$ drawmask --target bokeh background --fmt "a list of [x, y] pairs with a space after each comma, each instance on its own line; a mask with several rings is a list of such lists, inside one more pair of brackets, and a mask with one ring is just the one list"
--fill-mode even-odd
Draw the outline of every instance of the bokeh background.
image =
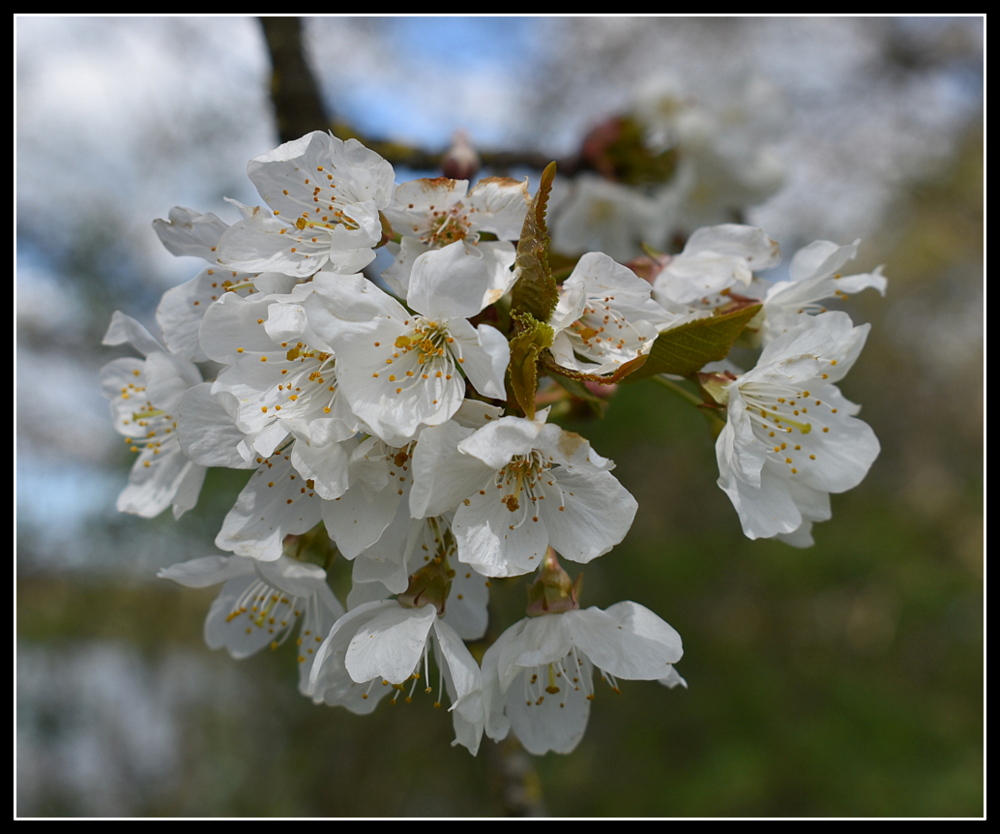
[[[862, 241], [853, 272], [885, 264], [889, 293], [857, 295], [845, 308], [873, 327], [866, 349], [842, 387], [879, 435], [884, 451], [861, 487], [833, 499], [834, 519], [818, 527], [810, 550], [745, 539], [717, 478], [711, 438], [700, 415], [656, 386], [622, 387], [604, 419], [572, 424], [618, 464], [617, 475], [639, 500], [640, 512], [626, 542], [585, 570], [584, 604], [602, 606], [630, 598], [663, 615], [684, 637], [686, 691], [626, 681], [620, 695], [599, 687], [586, 737], [573, 755], [532, 759], [486, 740], [477, 759], [453, 747], [449, 717], [423, 703], [381, 707], [368, 718], [314, 705], [297, 694], [292, 646], [239, 663], [202, 645], [201, 624], [214, 593], [182, 590], [154, 577], [158, 568], [213, 552], [212, 539], [240, 486], [241, 475], [211, 474], [199, 507], [181, 520], [120, 517], [113, 508], [131, 462], [110, 424], [97, 384], [100, 365], [119, 354], [99, 344], [115, 308], [149, 324], [162, 291], [195, 275], [200, 264], [166, 254], [149, 224], [177, 204], [235, 219], [224, 197], [254, 201], [245, 161], [277, 145], [268, 53], [255, 18], [17, 17], [16, 504], [16, 813], [20, 816], [501, 816], [514, 813], [635, 817], [977, 817], [983, 814], [983, 20], [979, 18], [305, 18], [306, 49], [330, 114], [369, 134], [437, 151], [461, 128], [481, 147], [570, 156], [588, 127], [628, 106], [642, 82], [668, 72], [706, 97], [725, 93], [721, 79], [756, 73], [780, 89], [787, 113], [772, 147], [785, 172], [785, 188], [746, 215], [780, 242], [787, 256], [811, 240]], [[495, 603], [501, 623], [519, 618], [524, 586], [499, 582]], [[400, 180], [429, 173], [397, 169]]]

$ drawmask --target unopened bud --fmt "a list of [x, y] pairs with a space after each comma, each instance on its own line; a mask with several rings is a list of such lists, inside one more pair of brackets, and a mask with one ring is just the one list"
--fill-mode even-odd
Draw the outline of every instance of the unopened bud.
[[591, 168], [610, 180], [618, 180], [617, 162], [614, 158], [614, 149], [622, 138], [624, 120], [620, 117], [613, 117], [603, 121], [590, 129], [584, 138], [581, 149], [581, 156]]
[[573, 581], [561, 566], [554, 550], [549, 546], [537, 577], [528, 589], [529, 603], [525, 612], [531, 617], [579, 609], [578, 597], [582, 582], [582, 573]]
[[728, 391], [731, 384], [736, 378], [731, 372], [724, 371], [722, 372], [703, 372], [698, 374], [698, 380], [703, 392], [712, 399], [705, 401], [710, 404], [713, 402], [724, 407], [728, 404]]
[[283, 554], [287, 557], [294, 560], [311, 563], [326, 568], [331, 564], [337, 554], [336, 547], [329, 537], [323, 524], [319, 524], [311, 530], [302, 534], [290, 534], [285, 536], [282, 545]]
[[644, 244], [643, 249], [645, 254], [628, 261], [625, 265], [639, 277], [651, 284], [654, 283], [655, 279], [672, 260], [672, 256], [658, 251]]
[[481, 160], [467, 133], [463, 130], [457, 130], [453, 136], [451, 146], [442, 158], [441, 165], [443, 176], [452, 179], [470, 180], [477, 174], [481, 166]]
[[410, 576], [407, 590], [397, 596], [397, 601], [402, 607], [415, 608], [433, 604], [437, 609], [439, 616], [444, 614], [446, 602], [455, 572], [450, 568], [446, 559], [438, 557], [434, 559]]

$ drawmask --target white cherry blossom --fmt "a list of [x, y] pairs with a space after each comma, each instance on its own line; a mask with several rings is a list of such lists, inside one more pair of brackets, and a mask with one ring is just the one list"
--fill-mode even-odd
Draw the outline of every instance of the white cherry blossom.
[[[240, 659], [298, 636], [299, 690], [315, 701], [367, 714], [384, 698], [449, 705], [455, 741], [476, 755], [484, 732], [496, 741], [513, 733], [531, 754], [570, 753], [585, 734], [597, 671], [615, 692], [621, 679], [652, 679], [667, 688], [688, 687], [674, 667], [684, 652], [676, 630], [634, 601], [580, 610], [580, 584], [560, 568], [560, 557], [586, 565], [623, 541], [636, 515], [637, 503], [585, 438], [556, 424], [586, 398], [583, 383], [616, 381], [650, 353], [719, 359], [688, 378], [726, 419], [717, 436], [718, 484], [732, 501], [746, 536], [811, 545], [813, 524], [830, 517], [830, 496], [858, 485], [879, 453], [878, 440], [837, 386], [859, 355], [869, 328], [820, 305], [866, 288], [886, 291], [882, 272], [841, 276], [858, 247], [815, 241], [795, 253], [785, 281], [766, 281], [757, 274], [779, 263], [778, 244], [757, 227], [728, 223], [695, 230], [679, 255], [660, 253], [699, 216], [728, 220], [774, 187], [776, 166], [744, 140], [773, 108], [764, 87], [737, 85], [746, 101], [733, 123], [673, 86], [653, 92], [636, 115], [648, 149], [669, 154], [640, 190], [581, 172], [571, 181], [546, 176], [534, 201], [525, 181], [424, 179], [396, 186], [391, 164], [358, 142], [313, 132], [251, 160], [247, 168], [261, 202], [236, 206], [237, 223], [177, 206], [152, 225], [169, 252], [206, 261], [197, 277], [165, 293], [156, 311], [159, 336], [118, 312], [104, 344], [131, 344], [141, 356], [108, 362], [100, 377], [115, 427], [138, 455], [118, 509], [151, 517], [171, 505], [176, 517], [195, 504], [208, 467], [252, 470], [214, 541], [225, 552], [165, 568], [159, 575], [187, 587], [223, 586], [203, 625], [207, 645]], [[525, 617], [486, 649], [481, 670], [464, 641], [480, 641], [488, 634], [491, 579], [535, 573]], [[346, 610], [333, 594], [326, 572], [311, 562], [336, 565], [351, 576]], [[742, 373], [723, 350], [763, 345], [756, 367]], [[376, 283], [361, 273], [381, 246], [393, 261]], [[662, 339], [660, 334], [696, 319], [743, 311]], [[534, 217], [517, 267], [517, 245], [530, 207]], [[659, 378], [708, 411], [713, 407], [661, 374]], [[549, 257], [553, 281], [528, 264]], [[588, 159], [603, 141], [597, 132], [588, 137]], [[518, 366], [507, 380], [510, 338]], [[561, 254], [580, 256], [570, 275]]]
[[545, 422], [548, 410], [539, 413], [535, 420], [506, 416], [474, 431], [452, 423], [423, 431], [414, 456], [415, 480], [410, 505], [414, 517], [434, 516], [455, 509], [453, 528], [460, 560], [487, 576], [515, 576], [537, 569], [549, 545], [570, 560], [585, 563], [611, 550], [627, 534], [638, 506], [634, 499], [609, 471], [614, 464], [598, 455], [582, 437]]
[[[396, 234], [401, 235], [401, 242], [388, 244], [395, 257], [394, 263], [382, 273], [382, 277], [393, 291], [404, 299], [408, 296], [410, 273], [416, 260], [426, 254], [433, 269], [449, 268], [434, 263], [448, 263], [460, 256], [466, 259], [461, 268], [470, 274], [463, 280], [486, 287], [487, 297], [480, 301], [479, 310], [496, 300], [508, 290], [517, 276], [510, 270], [515, 258], [515, 248], [511, 241], [519, 237], [525, 218], [529, 197], [526, 184], [512, 179], [495, 177], [482, 180], [469, 191], [467, 181], [442, 178], [420, 179], [397, 186], [391, 205], [384, 212]], [[443, 261], [437, 251], [450, 249], [450, 259]], [[483, 232], [496, 236], [497, 240], [481, 240]]]
[[267, 206], [239, 207], [244, 218], [224, 232], [218, 244], [218, 263], [244, 272], [278, 272], [305, 278], [326, 267], [352, 273], [362, 268], [374, 258], [373, 248], [381, 241], [382, 230], [379, 211], [390, 203], [395, 176], [390, 164], [356, 140], [342, 141], [327, 133], [316, 131], [279, 147], [250, 161], [247, 172]]
[[333, 347], [338, 359], [337, 373], [341, 387], [354, 413], [379, 437], [392, 446], [401, 446], [414, 437], [421, 426], [444, 423], [460, 408], [466, 396], [466, 379], [485, 397], [505, 399], [504, 376], [509, 359], [508, 340], [496, 329], [485, 323], [474, 328], [465, 317], [472, 313], [455, 311], [454, 295], [448, 296], [449, 273], [434, 277], [435, 286], [422, 286], [413, 275], [410, 303], [416, 312], [408, 312], [399, 302], [362, 277], [322, 273], [314, 278], [315, 290], [306, 304], [310, 321], [316, 332]]
[[[310, 329], [302, 303], [311, 291], [311, 284], [302, 284], [286, 295], [258, 293], [246, 298], [229, 294], [205, 316], [203, 343], [211, 358], [227, 364], [213, 384], [212, 393], [230, 410], [238, 427], [246, 434], [245, 456], [269, 455], [289, 437], [298, 439], [296, 455], [312, 460], [307, 477], [316, 478], [321, 496], [332, 498], [343, 492], [338, 473], [346, 464], [346, 457], [335, 445], [355, 434], [359, 423], [339, 391], [333, 349]], [[324, 477], [323, 457], [339, 458], [333, 482]]]
[[792, 545], [812, 545], [811, 525], [830, 517], [829, 496], [855, 487], [865, 476], [880, 451], [879, 442], [868, 425], [855, 417], [860, 408], [845, 399], [835, 384], [849, 371], [863, 346], [869, 325], [854, 327], [846, 313], [830, 312], [811, 317], [765, 346], [756, 367], [727, 383], [718, 398], [726, 406], [728, 419], [717, 440], [716, 451], [720, 473], [719, 484], [737, 509], [745, 534], [750, 538], [781, 536]]
[[160, 571], [158, 576], [192, 588], [203, 588], [225, 583], [207, 615], [204, 628], [205, 641], [210, 649], [225, 648], [234, 659], [244, 659], [267, 647], [276, 648], [290, 636], [295, 626], [299, 624], [297, 643], [299, 649], [300, 691], [306, 690], [313, 661], [320, 644], [344, 610], [328, 585], [325, 571], [317, 566], [297, 561], [284, 555], [274, 562], [263, 562], [238, 556], [208, 556], [177, 564]]
[[473, 755], [477, 754], [485, 719], [482, 701], [482, 683], [480, 669], [457, 633], [439, 617], [434, 605], [426, 605], [418, 608], [404, 607], [393, 599], [361, 604], [339, 619], [319, 648], [311, 674], [309, 693], [315, 702], [344, 706], [354, 712], [365, 713], [372, 711], [380, 699], [392, 691], [394, 700], [401, 692], [408, 701], [418, 687], [428, 694], [435, 690], [429, 662], [429, 651], [432, 645], [439, 676], [435, 706], [441, 705], [441, 689], [447, 691], [456, 737], [453, 743], [465, 746]]
[[669, 313], [652, 299], [650, 284], [603, 253], [593, 252], [581, 257], [572, 273], [560, 287], [560, 299], [549, 323], [556, 332], [550, 350], [558, 365], [572, 370], [600, 375], [612, 373], [624, 364], [648, 352], [661, 330], [674, 326], [686, 320], [682, 315]]
[[616, 679], [682, 681], [672, 667], [683, 655], [682, 641], [676, 630], [644, 606], [631, 602], [620, 602], [604, 610], [595, 607], [526, 618], [507, 629], [486, 652], [482, 666], [487, 735], [496, 740], [504, 739], [511, 729], [530, 754], [541, 755], [547, 752], [571, 753], [583, 737], [589, 717], [590, 701], [594, 698], [593, 667], [597, 668], [613, 689], [617, 689]]
[[840, 274], [843, 266], [857, 255], [858, 239], [852, 244], [841, 246], [829, 241], [816, 241], [797, 251], [790, 263], [788, 280], [769, 285], [763, 296], [763, 320], [761, 336], [765, 343], [800, 323], [803, 315], [813, 314], [824, 310], [820, 302], [834, 298], [842, 298], [869, 288], [874, 288], [884, 296], [887, 282], [880, 266], [870, 273], [847, 275]]
[[669, 310], [686, 311], [704, 299], [713, 299], [721, 293], [734, 288], [740, 289], [750, 286], [754, 272], [774, 267], [780, 260], [779, 246], [760, 229], [747, 225], [726, 224], [699, 229], [692, 234], [681, 253], [673, 257], [655, 279], [653, 297]]
[[180, 405], [185, 393], [202, 382], [201, 373], [192, 362], [166, 352], [163, 346], [139, 323], [116, 311], [103, 342], [107, 345], [132, 344], [146, 359], [120, 358], [106, 364], [101, 373], [102, 392], [110, 401], [114, 427], [138, 456], [129, 476], [129, 483], [118, 497], [117, 510], [152, 518], [172, 504], [174, 517], [178, 518], [196, 504], [207, 469], [188, 458], [182, 449], [177, 432]]

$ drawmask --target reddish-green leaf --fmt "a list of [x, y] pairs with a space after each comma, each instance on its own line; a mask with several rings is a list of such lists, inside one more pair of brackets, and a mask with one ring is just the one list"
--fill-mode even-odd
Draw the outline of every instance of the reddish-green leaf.
[[555, 333], [550, 325], [536, 320], [528, 313], [517, 315], [515, 319], [518, 331], [510, 340], [510, 360], [508, 371], [511, 389], [518, 404], [528, 418], [534, 419], [538, 376], [538, 363], [541, 355], [552, 343]]
[[554, 162], [548, 165], [542, 175], [538, 191], [530, 203], [517, 248], [515, 265], [520, 271], [520, 276], [511, 291], [512, 313], [527, 313], [540, 322], [548, 322], [558, 302], [558, 289], [549, 265], [548, 255], [549, 237], [546, 224], [547, 203], [555, 174], [556, 166]]

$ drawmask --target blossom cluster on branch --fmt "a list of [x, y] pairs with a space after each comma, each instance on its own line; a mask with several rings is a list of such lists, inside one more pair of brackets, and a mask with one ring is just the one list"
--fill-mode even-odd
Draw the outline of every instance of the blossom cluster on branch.
[[[687, 685], [673, 667], [683, 656], [680, 635], [656, 614], [634, 601], [581, 609], [579, 585], [560, 560], [585, 564], [608, 553], [627, 536], [637, 503], [612, 472], [615, 464], [558, 422], [571, 403], [600, 407], [621, 383], [652, 379], [684, 392], [715, 421], [719, 479], [749, 538], [777, 537], [799, 546], [812, 543], [812, 524], [830, 517], [829, 495], [858, 485], [878, 453], [878, 441], [836, 386], [860, 353], [868, 328], [821, 306], [826, 299], [886, 285], [881, 272], [842, 275], [857, 246], [818, 241], [796, 253], [784, 281], [767, 281], [757, 273], [779, 264], [779, 246], [760, 229], [734, 223], [697, 228], [674, 256], [651, 250], [624, 263], [603, 252], [558, 253], [549, 237], [548, 208], [555, 173], [547, 168], [534, 195], [523, 181], [492, 176], [477, 183], [441, 177], [396, 184], [392, 165], [360, 143], [316, 131], [255, 158], [247, 169], [262, 201], [252, 207], [234, 202], [236, 222], [178, 207], [153, 226], [170, 253], [199, 257], [207, 264], [192, 280], [165, 293], [156, 313], [157, 336], [123, 313], [115, 313], [104, 343], [132, 346], [142, 357], [113, 359], [101, 373], [116, 429], [138, 455], [118, 509], [151, 518], [171, 506], [177, 518], [195, 505], [209, 467], [244, 469], [250, 475], [214, 540], [220, 552], [178, 563], [159, 574], [188, 587], [223, 586], [205, 621], [206, 643], [241, 658], [290, 638], [297, 641], [301, 692], [315, 701], [367, 714], [385, 697], [408, 700], [421, 689], [450, 707], [456, 742], [476, 754], [484, 734], [497, 741], [513, 733], [530, 753], [571, 752], [585, 732], [596, 671], [614, 689], [622, 679]], [[477, 661], [467, 644], [486, 641], [491, 580], [529, 576], [527, 616], [501, 632]], [[735, 344], [759, 348], [757, 365], [743, 372], [726, 358]], [[350, 592], [338, 600], [329, 580], [350, 571]], [[387, 265], [373, 271], [377, 251]]]

